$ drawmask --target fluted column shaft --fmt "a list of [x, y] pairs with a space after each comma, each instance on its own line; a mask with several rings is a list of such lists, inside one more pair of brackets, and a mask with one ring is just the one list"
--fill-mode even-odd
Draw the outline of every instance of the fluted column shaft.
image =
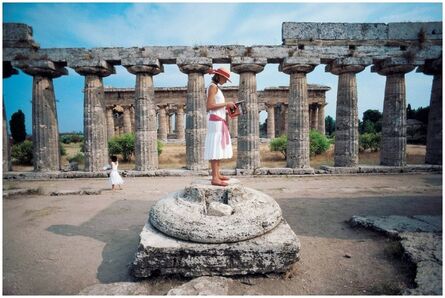
[[5, 104], [3, 100], [3, 135], [2, 142], [3, 140], [3, 145], [2, 150], [3, 148], [3, 168], [3, 173], [7, 172], [12, 170], [12, 166], [10, 153], [10, 148], [9, 135], [7, 127], [6, 113], [5, 108]]
[[104, 99], [104, 90], [102, 77], [94, 74], [85, 75], [84, 102], [84, 128], [85, 160], [85, 171], [92, 172], [101, 171], [103, 166], [108, 163], [108, 149], [107, 134]]
[[153, 170], [158, 168], [157, 137], [156, 112], [155, 110], [153, 80], [152, 74], [148, 73], [136, 73], [135, 100], [135, 169], [139, 171]]
[[433, 79], [430, 102], [430, 107], [428, 121], [427, 141], [425, 162], [428, 164], [433, 164], [442, 165], [442, 101], [442, 61], [441, 59], [424, 67], [424, 73], [430, 75], [434, 75]]
[[187, 111], [186, 116], [186, 167], [191, 170], [200, 170], [208, 168], [208, 162], [204, 158], [204, 153], [205, 139], [207, 126], [206, 97], [203, 72], [189, 72], [188, 77], [186, 108]]
[[167, 123], [166, 106], [161, 106], [160, 105], [158, 114], [159, 116], [159, 139], [164, 140], [162, 141], [167, 141]]
[[323, 134], [325, 134], [325, 110], [324, 105], [320, 105], [318, 111], [318, 125], [317, 130], [321, 132]]
[[288, 138], [287, 153], [287, 167], [294, 168], [310, 167], [309, 127], [308, 103], [307, 88], [306, 72], [294, 72], [290, 74], [290, 84], [288, 106], [288, 125], [287, 134]]
[[107, 128], [107, 137], [109, 141], [112, 137], [114, 137], [114, 123], [113, 112], [113, 108], [111, 107], [106, 109]]
[[184, 140], [185, 136], [184, 119], [184, 108], [182, 105], [178, 105], [177, 107], [176, 118], [176, 138], [180, 140]]
[[267, 138], [270, 139], [274, 138], [275, 136], [275, 115], [274, 106], [272, 105], [268, 105], [267, 108], [267, 115], [268, 113], [267, 120]]
[[339, 76], [338, 78], [336, 117], [336, 130], [334, 158], [334, 165], [338, 167], [353, 167], [358, 165], [359, 151], [358, 111], [357, 101], [358, 102], [356, 74], [364, 70], [365, 66], [361, 65], [352, 65], [332, 64], [327, 66], [327, 71]]
[[124, 133], [129, 133], [132, 131], [131, 126], [131, 116], [130, 107], [125, 105], [123, 113], [123, 117]]
[[34, 171], [55, 171], [60, 170], [59, 130], [58, 130], [57, 115], [53, 82], [52, 78], [37, 75], [33, 77], [32, 115], [33, 159]]
[[318, 127], [318, 105], [314, 105], [313, 109], [313, 113], [312, 116], [313, 114], [312, 125], [312, 129], [316, 130]]
[[229, 118], [228, 120], [230, 135], [232, 139], [238, 138], [238, 117], [236, 117], [231, 119]]

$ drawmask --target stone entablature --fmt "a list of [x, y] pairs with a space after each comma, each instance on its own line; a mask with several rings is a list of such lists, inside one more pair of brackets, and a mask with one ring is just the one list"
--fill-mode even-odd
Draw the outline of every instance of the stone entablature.
[[[185, 132], [187, 169], [197, 170], [208, 168], [203, 158], [203, 140], [206, 128], [206, 120], [204, 74], [211, 68], [213, 63], [229, 63], [232, 71], [240, 76], [237, 99], [246, 101], [247, 113], [232, 122], [231, 132], [238, 135], [237, 168], [250, 173], [260, 167], [259, 148], [258, 112], [261, 107], [261, 99], [256, 89], [256, 75], [262, 71], [267, 64], [277, 64], [280, 71], [290, 76], [288, 105], [282, 105], [286, 109], [284, 125], [288, 135], [287, 166], [293, 169], [309, 167], [309, 129], [316, 126], [323, 127], [324, 117], [317, 105], [311, 105], [306, 76], [318, 65], [326, 64], [326, 71], [338, 76], [338, 83], [335, 148], [343, 148], [335, 152], [335, 167], [356, 167], [358, 162], [357, 87], [355, 75], [366, 67], [372, 65], [370, 70], [386, 77], [386, 81], [383, 116], [381, 164], [389, 166], [406, 166], [406, 114], [405, 74], [413, 70], [434, 76], [431, 97], [431, 126], [428, 133], [427, 148], [427, 162], [442, 164], [441, 158], [442, 119], [442, 22], [402, 23], [299, 23], [285, 22], [282, 27], [282, 45], [262, 45], [249, 47], [241, 45], [201, 46], [154, 46], [123, 48], [62, 48], [42, 49], [32, 40], [32, 29], [28, 25], [7, 23], [3, 27], [3, 60], [4, 78], [16, 73], [16, 67], [34, 78], [33, 99], [36, 109], [33, 113], [33, 135], [36, 152], [40, 152], [39, 160], [35, 164], [35, 171], [48, 171], [60, 167], [57, 154], [51, 154], [46, 148], [55, 148], [57, 140], [52, 136], [57, 129], [54, 89], [41, 87], [40, 81], [51, 87], [52, 80], [67, 73], [66, 66], [85, 76], [84, 119], [85, 151], [87, 171], [100, 171], [100, 164], [107, 159], [106, 139], [113, 132], [105, 127], [111, 117], [104, 104], [103, 77], [115, 74], [115, 65], [122, 65], [135, 76], [135, 110], [124, 109], [125, 131], [136, 128], [138, 171], [157, 168], [155, 144], [144, 142], [148, 138], [153, 139], [156, 131], [153, 77], [164, 71], [163, 64], [176, 64], [188, 79], [185, 114], [180, 110], [180, 116], [186, 118]], [[48, 107], [47, 111], [56, 117], [38, 117], [37, 111], [42, 109], [42, 103]], [[159, 113], [162, 123], [166, 123], [166, 110], [160, 107]], [[161, 133], [162, 138], [166, 138], [168, 133], [164, 124]], [[275, 115], [277, 111], [266, 105], [269, 115]], [[273, 126], [274, 121], [268, 121], [268, 128]], [[3, 163], [8, 163], [8, 156], [4, 156]], [[268, 137], [274, 131], [268, 129]]]

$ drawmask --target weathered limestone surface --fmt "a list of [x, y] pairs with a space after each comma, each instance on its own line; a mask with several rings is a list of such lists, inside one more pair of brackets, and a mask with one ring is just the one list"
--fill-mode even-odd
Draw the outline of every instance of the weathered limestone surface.
[[237, 168], [244, 169], [254, 169], [260, 167], [259, 136], [259, 122], [258, 99], [256, 91], [256, 74], [262, 71], [266, 63], [266, 59], [254, 59], [247, 57], [235, 57], [232, 61], [231, 70], [241, 75], [240, 76], [238, 99], [240, 101], [245, 101], [246, 112], [242, 115], [238, 116], [237, 164]]
[[442, 268], [443, 264], [442, 247], [442, 235], [433, 233], [421, 233], [405, 232], [399, 234], [404, 252], [404, 256], [413, 263], [417, 265], [415, 281], [417, 287], [413, 289], [406, 289], [403, 294], [408, 295], [442, 295], [443, 290], [442, 281]]
[[285, 272], [299, 259], [300, 242], [286, 221], [282, 221], [275, 229], [261, 236], [249, 240], [232, 243], [207, 244], [183, 241], [168, 236], [158, 231], [149, 222], [145, 225], [140, 235], [141, 240], [136, 257], [130, 268], [130, 273], [136, 277], [148, 277], [154, 274], [177, 274], [185, 276], [202, 276], [206, 275], [215, 276], [220, 275], [224, 276], [276, 272]]
[[275, 110], [273, 105], [268, 105], [267, 108], [267, 138], [271, 139], [275, 137]]
[[433, 80], [430, 103], [430, 107], [428, 119], [427, 142], [425, 162], [429, 164], [442, 164], [442, 135], [443, 137], [442, 128], [442, 59], [439, 59], [427, 64], [423, 67], [421, 69], [425, 74], [434, 75]]
[[288, 134], [287, 157], [287, 167], [292, 168], [301, 168], [310, 167], [309, 128], [309, 118], [307, 106], [308, 99], [307, 92], [307, 83], [306, 74], [312, 71], [319, 60], [315, 59], [299, 61], [301, 60], [295, 58], [291, 59], [285, 59], [285, 61], [280, 67], [283, 72], [290, 75], [290, 82], [288, 114]]
[[404, 258], [416, 265], [416, 276], [415, 278], [416, 288], [412, 289], [406, 289], [403, 294], [406, 295], [442, 295], [442, 234], [442, 216], [417, 215], [408, 217], [391, 215], [379, 217], [375, 216], [354, 216], [350, 219], [350, 223], [353, 227], [358, 225], [378, 231], [399, 239], [404, 252]]
[[363, 71], [365, 67], [361, 65], [352, 65], [332, 64], [327, 66], [327, 71], [339, 76], [338, 83], [336, 117], [335, 146], [335, 153], [334, 160], [335, 166], [346, 167], [358, 165], [359, 143], [358, 120], [358, 101], [356, 77], [356, 73]]
[[96, 284], [92, 285], [85, 288], [77, 294], [83, 296], [87, 295], [92, 296], [102, 296], [107, 295], [118, 296], [141, 295], [150, 295], [151, 290], [150, 286], [146, 283], [142, 282], [114, 282], [116, 283]]
[[178, 105], [177, 108], [176, 117], [175, 122], [176, 120], [176, 138], [179, 140], [184, 140], [185, 138], [184, 116], [184, 108], [182, 105]]
[[158, 113], [159, 119], [159, 131], [158, 138], [161, 140], [166, 141], [167, 139], [167, 121], [166, 106], [160, 106], [159, 109]]
[[187, 96], [186, 103], [186, 165], [187, 169], [196, 170], [208, 169], [208, 162], [204, 158], [204, 150], [207, 125], [206, 97], [204, 81], [204, 75], [210, 68], [212, 64], [211, 59], [205, 58], [195, 60], [184, 59], [179, 66], [182, 72], [188, 74]]
[[380, 158], [381, 165], [396, 166], [406, 166], [406, 98], [405, 73], [412, 71], [414, 67], [408, 64], [396, 65], [390, 61], [386, 61], [381, 64], [373, 66], [372, 70], [386, 76], [385, 94], [384, 101], [382, 127], [382, 136]]
[[[199, 180], [188, 187], [184, 191], [173, 193], [157, 202], [150, 210], [150, 223], [157, 229], [165, 234], [178, 239], [203, 243], [218, 243], [237, 242], [257, 237], [272, 230], [281, 222], [282, 216], [280, 207], [273, 198], [261, 192], [242, 186], [236, 179], [231, 179], [229, 187], [212, 186], [208, 180]], [[210, 205], [216, 203], [227, 205], [232, 211], [227, 212], [227, 216], [215, 216], [214, 208]]]
[[212, 295], [229, 295], [229, 287], [233, 281], [232, 279], [218, 276], [213, 277], [209, 277], [205, 276], [194, 279], [180, 286], [170, 290], [166, 295], [184, 296], [189, 295], [205, 295], [203, 296]]
[[287, 223], [282, 219], [280, 207], [272, 198], [263, 193], [242, 186], [237, 180], [231, 179], [228, 187], [223, 187], [210, 185], [210, 180], [197, 180], [184, 190], [169, 195], [159, 201], [151, 208], [149, 218], [140, 235], [141, 239], [136, 257], [130, 268], [130, 273], [136, 277], [148, 277], [154, 274], [178, 274], [186, 276], [221, 275], [233, 275], [275, 272], [285, 272], [298, 260], [300, 245], [298, 239]]
[[419, 37], [419, 31], [424, 31], [425, 37], [429, 39], [442, 39], [442, 22], [404, 23], [317, 23], [303, 22], [299, 23], [293, 22], [284, 22], [282, 28], [282, 38], [284, 42], [295, 40], [384, 40], [392, 39], [395, 40], [417, 40]]
[[154, 101], [153, 75], [159, 74], [163, 70], [162, 66], [158, 63], [154, 65], [143, 65], [139, 64], [126, 66], [128, 71], [136, 75], [135, 97], [134, 101], [135, 111], [135, 132], [136, 136], [135, 143], [135, 166], [136, 170], [144, 171], [158, 169], [157, 132], [156, 113]]
[[12, 165], [10, 153], [11, 147], [10, 149], [9, 135], [7, 127], [7, 122], [6, 118], [5, 105], [3, 100], [3, 124], [2, 147], [2, 152], [3, 156], [2, 161], [2, 165], [3, 173], [7, 172], [12, 170]]

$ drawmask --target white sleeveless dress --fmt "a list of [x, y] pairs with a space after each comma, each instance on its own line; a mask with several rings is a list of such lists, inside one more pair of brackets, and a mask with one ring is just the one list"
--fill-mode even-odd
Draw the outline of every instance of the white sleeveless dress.
[[[228, 159], [232, 158], [233, 154], [231, 141], [229, 133], [229, 140], [228, 145], [227, 143], [223, 149], [222, 142], [223, 135], [222, 130], [224, 122], [220, 121], [209, 121], [210, 114], [215, 114], [226, 121], [226, 110], [224, 106], [222, 108], [214, 110], [210, 110], [207, 115], [207, 132], [205, 142], [204, 160], [213, 160]], [[225, 99], [222, 92], [219, 88], [215, 96], [215, 103], [224, 103]], [[211, 83], [207, 91], [207, 97], [208, 95], [210, 86], [216, 84]]]
[[118, 172], [118, 162], [114, 163], [115, 162], [111, 162], [111, 168], [112, 168], [110, 173], [109, 182], [112, 186], [113, 185], [123, 184], [124, 182], [122, 178]]

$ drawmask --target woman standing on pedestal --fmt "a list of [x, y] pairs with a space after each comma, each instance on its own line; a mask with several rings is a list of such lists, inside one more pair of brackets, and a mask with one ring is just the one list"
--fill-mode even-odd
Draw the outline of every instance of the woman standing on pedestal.
[[225, 186], [229, 184], [223, 180], [229, 180], [229, 178], [221, 175], [220, 172], [220, 160], [233, 158], [232, 146], [226, 118], [226, 108], [234, 108], [235, 104], [232, 102], [226, 102], [223, 94], [218, 85], [222, 85], [228, 81], [230, 82], [230, 72], [223, 68], [208, 71], [210, 74], [214, 74], [212, 81], [207, 90], [208, 128], [205, 143], [205, 149], [204, 156], [205, 160], [209, 160], [211, 164], [212, 174], [212, 185]]

